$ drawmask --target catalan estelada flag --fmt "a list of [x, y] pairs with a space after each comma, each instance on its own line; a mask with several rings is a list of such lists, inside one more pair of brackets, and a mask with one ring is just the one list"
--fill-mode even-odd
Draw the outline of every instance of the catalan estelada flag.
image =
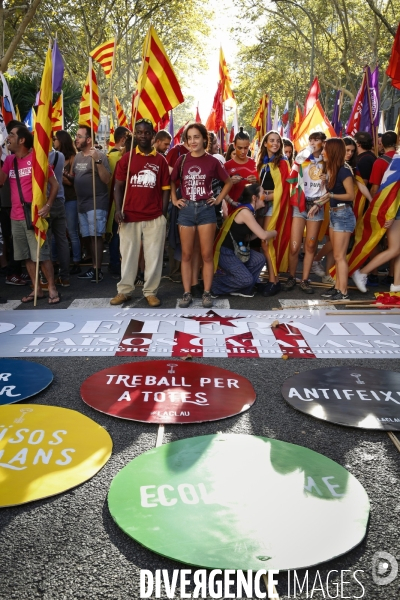
[[229, 97], [235, 99], [234, 93], [231, 87], [232, 82], [229, 73], [228, 67], [223, 52], [222, 47], [220, 47], [219, 66], [219, 76], [222, 83], [222, 101], [226, 101]]
[[34, 139], [32, 163], [32, 221], [35, 231], [36, 239], [40, 238], [40, 246], [45, 242], [48, 225], [47, 220], [42, 218], [38, 215], [38, 211], [41, 210], [47, 201], [48, 165], [48, 155], [51, 149], [52, 135], [52, 62], [51, 58], [52, 52], [50, 47], [47, 52], [40, 89], [40, 93], [34, 132]]
[[[93, 131], [97, 133], [99, 122], [99, 98], [97, 80], [96, 75], [92, 67], [90, 68], [84, 85], [80, 104], [79, 115], [79, 125], [91, 127], [92, 121], [93, 118]], [[91, 115], [90, 90], [90, 82], [89, 77], [91, 77], [92, 89], [92, 109], [93, 115]]]
[[[350, 275], [362, 266], [373, 250], [387, 231], [384, 227], [385, 222], [394, 219], [400, 204], [400, 155], [396, 154], [385, 173], [380, 187], [362, 218], [357, 222], [355, 233], [355, 241], [352, 249], [347, 258]], [[334, 274], [334, 267], [330, 271], [332, 277]]]
[[100, 64], [103, 68], [106, 78], [110, 78], [112, 76], [112, 72], [114, 61], [114, 56], [115, 52], [116, 42], [115, 38], [114, 38], [96, 47], [90, 54], [93, 60]]
[[153, 26], [151, 26], [144, 42], [143, 47], [143, 51], [142, 64], [139, 72], [137, 89], [133, 99], [133, 113], [135, 120], [146, 118], [152, 121], [154, 125], [170, 110], [184, 102], [184, 98], [182, 94], [180, 86], [171, 63], [159, 38]]
[[115, 107], [117, 118], [118, 126], [129, 128], [129, 125], [127, 117], [117, 97], [115, 96], [114, 95]]
[[262, 139], [267, 131], [267, 125], [268, 103], [268, 95], [264, 94], [259, 102], [259, 108], [251, 124], [255, 128], [257, 132], [256, 137], [260, 143]]
[[[279, 166], [275, 166], [272, 162], [268, 164], [274, 184], [274, 190], [273, 211], [272, 216], [268, 225], [268, 230], [276, 230], [277, 234], [276, 238], [268, 242], [268, 248], [275, 275], [281, 272], [286, 272], [288, 268], [290, 239], [292, 219], [292, 208], [290, 204], [290, 186], [288, 181], [289, 173], [288, 161], [282, 158], [280, 161]], [[261, 169], [259, 177], [262, 182], [266, 166]]]
[[59, 131], [63, 129], [63, 97], [61, 93], [58, 98], [54, 104], [52, 108], [52, 127], [53, 131]]

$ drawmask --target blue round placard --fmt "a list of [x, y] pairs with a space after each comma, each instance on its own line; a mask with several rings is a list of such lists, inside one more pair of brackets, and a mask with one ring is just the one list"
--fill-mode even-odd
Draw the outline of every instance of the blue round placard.
[[40, 364], [34, 363], [29, 361], [5, 358], [0, 360], [0, 406], [10, 404], [24, 400], [39, 393], [47, 387], [53, 380], [53, 374], [48, 368]]

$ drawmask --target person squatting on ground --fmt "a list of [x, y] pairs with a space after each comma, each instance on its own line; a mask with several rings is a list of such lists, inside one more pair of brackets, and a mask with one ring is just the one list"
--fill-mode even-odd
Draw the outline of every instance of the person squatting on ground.
[[[213, 244], [215, 235], [217, 218], [214, 205], [219, 205], [232, 187], [232, 182], [219, 160], [207, 153], [208, 135], [206, 127], [199, 123], [192, 123], [187, 128], [187, 138], [189, 149], [189, 153], [179, 158], [175, 165], [171, 175], [171, 196], [173, 204], [179, 208], [178, 223], [182, 248], [182, 259], [181, 268], [184, 291], [183, 297], [179, 304], [180, 308], [187, 308], [192, 302], [191, 286], [192, 280], [192, 256], [196, 231], [199, 236], [201, 255], [203, 262], [203, 273], [204, 290], [202, 302], [204, 308], [212, 308], [211, 288], [213, 276]], [[218, 179], [224, 182], [224, 186], [216, 199], [212, 194], [212, 179]], [[178, 198], [176, 192], [176, 181], [181, 179], [182, 198]]]
[[[275, 239], [277, 231], [266, 231], [258, 223], [255, 217], [255, 211], [263, 207], [266, 195], [264, 189], [258, 184], [249, 184], [244, 187], [242, 195], [239, 199], [240, 205], [226, 220], [215, 241], [214, 248], [214, 267], [216, 271], [213, 279], [212, 292], [213, 297], [224, 294], [249, 298], [254, 296], [254, 287], [265, 264], [265, 258], [263, 253], [247, 248], [248, 242], [256, 237], [262, 240]], [[238, 247], [244, 248], [247, 254], [245, 262], [237, 256]]]
[[[126, 152], [116, 165], [114, 197], [115, 203], [115, 220], [120, 226], [121, 280], [117, 285], [117, 294], [109, 303], [117, 306], [130, 299], [135, 286], [141, 243], [143, 247], [145, 265], [143, 293], [150, 307], [157, 307], [162, 303], [156, 295], [161, 280], [166, 229], [166, 220], [170, 191], [170, 176], [166, 159], [152, 147], [153, 123], [146, 119], [139, 119], [135, 126], [135, 138], [138, 145], [130, 152]], [[128, 166], [129, 164], [129, 176], [127, 182]]]

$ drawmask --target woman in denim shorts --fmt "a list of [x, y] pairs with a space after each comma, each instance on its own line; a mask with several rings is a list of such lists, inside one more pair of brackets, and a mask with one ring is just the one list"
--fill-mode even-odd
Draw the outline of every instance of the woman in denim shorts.
[[330, 138], [325, 143], [322, 156], [326, 164], [326, 185], [327, 193], [319, 199], [315, 201], [315, 205], [310, 210], [308, 214], [312, 217], [325, 203], [330, 202], [330, 238], [332, 242], [336, 271], [336, 278], [335, 285], [322, 296], [335, 300], [346, 300], [350, 298], [347, 293], [348, 277], [348, 264], [346, 258], [350, 238], [355, 228], [356, 220], [353, 210], [354, 192], [353, 172], [345, 162], [346, 149], [344, 141], [339, 138]]
[[[211, 287], [213, 276], [213, 245], [216, 228], [216, 219], [215, 205], [219, 205], [232, 187], [231, 179], [219, 160], [206, 152], [208, 141], [208, 132], [204, 125], [197, 123], [191, 123], [186, 129], [189, 152], [178, 159], [171, 174], [171, 197], [173, 204], [179, 208], [178, 222], [182, 251], [181, 270], [184, 289], [183, 299], [179, 302], [179, 308], [187, 308], [192, 302], [191, 288], [192, 276], [192, 257], [194, 246], [196, 229], [198, 232], [201, 254], [203, 262], [203, 273], [204, 290], [202, 302], [204, 308], [212, 308]], [[224, 182], [224, 186], [216, 198], [212, 197], [212, 179], [218, 179]], [[182, 197], [178, 199], [176, 192], [176, 183], [179, 179]]]

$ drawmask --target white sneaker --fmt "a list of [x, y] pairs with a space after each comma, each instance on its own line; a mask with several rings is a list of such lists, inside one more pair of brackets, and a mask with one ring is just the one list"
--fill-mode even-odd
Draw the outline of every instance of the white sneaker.
[[324, 275], [322, 278], [322, 283], [326, 284], [335, 285], [335, 280], [329, 275]]
[[390, 292], [400, 292], [400, 285], [397, 285], [391, 284], [390, 288]]
[[360, 272], [360, 270], [357, 270], [353, 273], [352, 278], [359, 291], [366, 293], [367, 291], [366, 282], [367, 284], [367, 275]]
[[315, 261], [313, 261], [311, 269], [311, 273], [315, 274], [320, 277], [322, 277], [326, 275], [325, 270], [321, 262]]

